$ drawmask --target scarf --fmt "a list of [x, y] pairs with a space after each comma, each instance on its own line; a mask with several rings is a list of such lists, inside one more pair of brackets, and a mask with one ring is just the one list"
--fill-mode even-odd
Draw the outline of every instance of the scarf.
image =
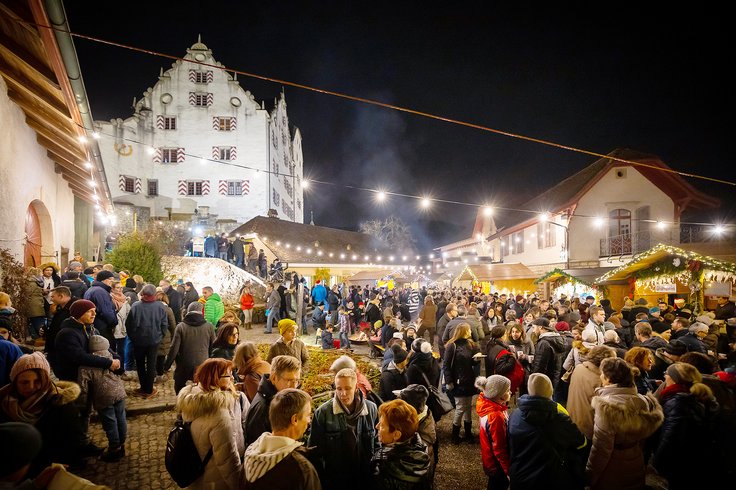
[[127, 298], [123, 292], [112, 290], [111, 293], [111, 297], [115, 307], [115, 311], [119, 311], [123, 304], [127, 303]]
[[33, 395], [23, 400], [21, 400], [18, 394], [14, 389], [13, 382], [0, 389], [0, 409], [13, 421], [27, 423], [33, 425], [41, 418], [50, 404], [52, 397], [56, 394], [58, 389], [55, 384], [51, 382], [47, 373], [40, 369], [36, 370], [41, 378], [41, 388]]
[[662, 403], [671, 397], [678, 393], [690, 393], [690, 388], [682, 384], [675, 383], [671, 385], [664, 388], [659, 395], [660, 402]]
[[355, 404], [355, 409], [351, 414], [336, 395], [335, 400], [337, 401], [338, 405], [344, 412], [349, 426], [355, 426], [363, 411], [365, 407], [365, 399], [362, 394], [361, 390], [357, 390], [355, 395], [356, 399], [354, 402]]

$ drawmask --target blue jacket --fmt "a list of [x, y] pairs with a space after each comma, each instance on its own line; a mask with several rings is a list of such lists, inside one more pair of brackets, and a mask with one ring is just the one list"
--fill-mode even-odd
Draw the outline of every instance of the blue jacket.
[[54, 372], [60, 380], [78, 382], [78, 369], [83, 366], [103, 368], [109, 369], [112, 363], [111, 359], [94, 355], [89, 352], [89, 337], [100, 333], [92, 325], [86, 326], [71, 318], [67, 318], [62, 324], [59, 332], [56, 337], [54, 350], [56, 354], [56, 360], [54, 368]]
[[334, 349], [334, 338], [332, 333], [325, 329], [322, 331], [321, 338], [322, 349]]
[[96, 305], [96, 316], [94, 322], [94, 327], [106, 336], [111, 336], [114, 328], [118, 323], [116, 311], [111, 296], [111, 288], [105, 284], [94, 280], [91, 287], [84, 293], [84, 299], [91, 301]]
[[168, 321], [166, 307], [161, 301], [146, 301], [142, 300], [137, 302], [132, 306], [125, 323], [128, 336], [133, 344], [136, 346], [146, 347], [160, 344], [163, 339], [168, 328]]
[[326, 317], [327, 313], [319, 308], [320, 307], [315, 307], [312, 314], [312, 320], [314, 328], [318, 327], [323, 328], [326, 323]]
[[316, 284], [312, 289], [311, 295], [313, 300], [315, 304], [320, 302], [324, 303], [327, 296], [327, 291], [324, 285], [320, 284]]
[[9, 376], [12, 367], [19, 358], [23, 355], [22, 352], [18, 346], [0, 337], [0, 386], [4, 386], [10, 382]]

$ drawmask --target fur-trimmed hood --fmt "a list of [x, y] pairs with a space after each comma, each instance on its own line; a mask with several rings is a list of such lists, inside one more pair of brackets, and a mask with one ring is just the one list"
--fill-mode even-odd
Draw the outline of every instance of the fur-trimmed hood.
[[53, 397], [53, 405], [66, 405], [78, 399], [81, 393], [81, 388], [77, 383], [68, 381], [59, 380], [54, 383], [56, 386], [56, 393]]
[[609, 427], [615, 428], [618, 435], [625, 432], [631, 439], [643, 439], [654, 433], [664, 420], [663, 410], [656, 398], [650, 393], [643, 395], [637, 393], [636, 387], [620, 387], [616, 385], [611, 385], [596, 389], [596, 394], [593, 398], [591, 404], [596, 413], [596, 418], [599, 414], [605, 419]]
[[232, 393], [226, 391], [218, 390], [206, 392], [197, 384], [188, 384], [182, 389], [177, 397], [176, 410], [181, 412], [182, 416], [185, 421], [191, 421], [197, 418], [213, 415], [222, 410], [229, 410], [234, 402], [234, 397]]

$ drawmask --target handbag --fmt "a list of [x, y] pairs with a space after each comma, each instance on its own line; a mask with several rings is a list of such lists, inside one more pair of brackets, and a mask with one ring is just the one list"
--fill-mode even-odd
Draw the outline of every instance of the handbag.
[[571, 382], [570, 381], [570, 378], [574, 370], [576, 365], [574, 364], [569, 368], [562, 374], [561, 379], [563, 381], [567, 383]]
[[443, 415], [449, 412], [454, 408], [448, 396], [437, 387], [432, 385], [423, 371], [422, 375], [426, 383], [429, 394], [427, 401], [427, 406], [431, 412], [435, 421], [436, 422], [440, 420]]

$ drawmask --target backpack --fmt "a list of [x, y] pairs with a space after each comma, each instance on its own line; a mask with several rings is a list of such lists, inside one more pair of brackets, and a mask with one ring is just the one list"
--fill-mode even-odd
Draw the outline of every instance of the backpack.
[[204, 459], [205, 460], [201, 460], [195, 446], [191, 432], [191, 422], [184, 422], [179, 418], [170, 432], [167, 441], [165, 455], [165, 465], [168, 472], [176, 484], [180, 487], [187, 487], [203, 475], [206, 466], [213, 454], [213, 448], [210, 449]]
[[[495, 358], [494, 365], [493, 374], [503, 375], [509, 379], [511, 383], [511, 392], [514, 393], [521, 387], [524, 381], [525, 373], [524, 368], [515, 356], [508, 349], [501, 349]], [[504, 362], [498, 362], [502, 360]]]

